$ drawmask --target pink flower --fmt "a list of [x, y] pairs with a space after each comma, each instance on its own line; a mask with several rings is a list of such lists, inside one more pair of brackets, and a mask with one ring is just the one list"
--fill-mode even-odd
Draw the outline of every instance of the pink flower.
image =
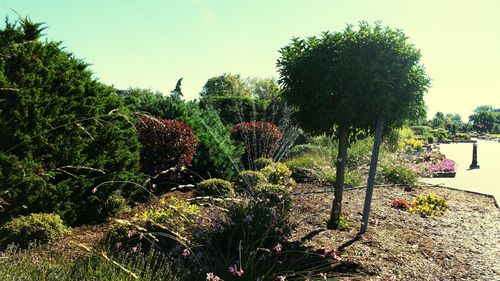
[[215, 273], [210, 272], [208, 273], [207, 274], [206, 281], [221, 281], [221, 278], [215, 275], [213, 274]]
[[327, 274], [325, 273], [320, 273], [320, 276], [325, 280], [329, 280], [327, 278]]
[[277, 276], [277, 280], [280, 281], [285, 281], [286, 277], [287, 276]]
[[132, 232], [128, 232], [127, 235], [128, 238], [130, 238], [134, 235], [133, 234]]
[[185, 257], [189, 256], [190, 255], [190, 251], [188, 249], [184, 249], [182, 253], [182, 256]]
[[243, 269], [242, 268], [238, 269], [237, 265], [235, 264], [231, 266], [229, 266], [228, 271], [229, 272], [233, 274], [233, 276], [236, 276], [241, 277], [244, 273]]
[[278, 243], [274, 246], [273, 250], [278, 253], [282, 251], [282, 245], [279, 243]]

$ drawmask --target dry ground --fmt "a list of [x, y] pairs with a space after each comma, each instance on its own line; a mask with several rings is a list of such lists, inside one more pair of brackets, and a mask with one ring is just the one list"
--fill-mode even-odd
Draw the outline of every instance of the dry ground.
[[[351, 280], [365, 280], [369, 279], [392, 280], [500, 280], [500, 212], [491, 197], [438, 187], [418, 187], [408, 192], [401, 188], [386, 187], [374, 189], [370, 224], [367, 233], [357, 238], [366, 189], [347, 190], [344, 194], [343, 209], [351, 225], [349, 231], [337, 231], [324, 229], [331, 207], [332, 193], [295, 196], [292, 213], [297, 224], [291, 241], [301, 240], [308, 245], [316, 247], [328, 247], [341, 249], [342, 262], [334, 275]], [[390, 204], [392, 199], [399, 198], [410, 200], [420, 194], [427, 194], [431, 192], [447, 198], [450, 209], [441, 217], [424, 217], [404, 211], [392, 208]], [[318, 190], [326, 187], [310, 184], [299, 184], [296, 189], [300, 191]]]

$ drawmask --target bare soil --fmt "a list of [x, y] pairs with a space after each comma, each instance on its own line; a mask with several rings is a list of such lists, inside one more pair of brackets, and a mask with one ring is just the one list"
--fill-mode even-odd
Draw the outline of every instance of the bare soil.
[[[335, 269], [333, 276], [354, 280], [500, 280], [500, 211], [496, 206], [493, 198], [482, 195], [438, 187], [417, 187], [410, 191], [395, 187], [381, 187], [374, 190], [368, 233], [358, 236], [366, 189], [346, 190], [343, 197], [343, 211], [351, 226], [347, 231], [325, 230], [332, 203], [333, 193], [326, 193], [295, 196], [292, 213], [296, 225], [291, 241], [300, 241], [315, 248], [339, 248], [342, 261]], [[446, 197], [450, 208], [442, 217], [424, 217], [391, 207], [391, 200], [398, 198], [410, 200], [420, 194], [427, 194], [431, 192]], [[325, 186], [314, 184], [299, 184], [295, 191], [325, 190]]]

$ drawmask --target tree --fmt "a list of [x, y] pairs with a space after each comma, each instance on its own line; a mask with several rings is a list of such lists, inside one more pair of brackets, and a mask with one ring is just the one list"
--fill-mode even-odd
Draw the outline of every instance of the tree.
[[181, 86], [182, 86], [182, 82], [183, 78], [180, 78], [177, 82], [175, 88], [170, 93], [172, 98], [177, 99], [181, 99], [183, 96]]
[[59, 214], [69, 223], [94, 221], [106, 217], [106, 201], [118, 192], [125, 196], [138, 189], [131, 182], [141, 180], [139, 171], [139, 157], [140, 147], [135, 129], [127, 110], [113, 88], [99, 83], [87, 68], [87, 64], [66, 51], [57, 43], [39, 39], [44, 28], [26, 18], [13, 23], [6, 21], [5, 28], [0, 30], [0, 194], [9, 204], [0, 215], [0, 222], [8, 217], [37, 212], [51, 212]]
[[[304, 39], [294, 38], [291, 43], [280, 50], [281, 56], [278, 62], [283, 96], [288, 103], [298, 108], [293, 118], [306, 130], [312, 133], [323, 133], [334, 134], [339, 140], [339, 145], [334, 199], [329, 224], [329, 228], [335, 228], [341, 213], [344, 174], [349, 141], [354, 141], [359, 132], [373, 133], [377, 122], [380, 136], [382, 124], [390, 128], [401, 126], [406, 119], [417, 118], [425, 115], [423, 96], [430, 82], [421, 64], [419, 51], [409, 43], [403, 32], [384, 27], [378, 22], [373, 27], [362, 21], [356, 31], [351, 25], [342, 32], [324, 32], [321, 37], [311, 37]], [[373, 164], [370, 175], [374, 176]]]
[[200, 94], [200, 101], [211, 97], [220, 96], [229, 96], [250, 97], [251, 95], [248, 89], [246, 80], [242, 79], [239, 74], [235, 74], [237, 75], [227, 73], [222, 75], [210, 78], [205, 84]]

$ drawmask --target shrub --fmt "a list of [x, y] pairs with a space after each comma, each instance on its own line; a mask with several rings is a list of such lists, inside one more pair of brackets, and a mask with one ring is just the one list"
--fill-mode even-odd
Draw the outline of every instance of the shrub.
[[159, 119], [146, 115], [142, 115], [137, 124], [137, 128], [139, 135], [139, 139], [142, 145], [141, 156], [141, 165], [144, 172], [150, 175], [154, 175], [174, 167], [178, 168], [190, 166], [193, 157], [196, 150], [196, 142], [191, 128], [185, 124], [174, 120]]
[[325, 180], [328, 175], [334, 174], [333, 166], [331, 162], [323, 156], [314, 154], [304, 154], [306, 155], [297, 156], [290, 159], [285, 162], [285, 164], [292, 172], [292, 176], [295, 180], [300, 181], [321, 181]]
[[399, 198], [397, 199], [392, 200], [391, 205], [393, 208], [407, 210], [411, 205], [408, 201], [404, 199]]
[[[351, 187], [355, 187], [360, 186], [362, 182], [359, 174], [355, 171], [347, 171], [344, 175], [344, 184], [347, 186]], [[335, 172], [333, 172], [326, 175], [325, 180], [328, 183], [334, 185], [336, 181], [336, 176]]]
[[141, 213], [136, 214], [135, 218], [143, 222], [148, 222], [160, 225], [177, 232], [181, 232], [193, 224], [195, 219], [200, 213], [200, 209], [197, 205], [191, 204], [185, 200], [171, 195], [169, 198], [162, 198], [158, 207], [156, 208], [147, 210]]
[[417, 181], [417, 176], [416, 172], [402, 164], [399, 165], [395, 164], [390, 164], [382, 167], [382, 175], [387, 183], [403, 185], [410, 186], [414, 186]]
[[445, 199], [437, 196], [433, 193], [428, 194], [430, 195], [420, 195], [412, 201], [412, 205], [409, 209], [410, 212], [420, 214], [424, 216], [428, 216], [435, 215], [439, 216], [443, 214], [448, 208], [448, 204]]
[[196, 194], [200, 195], [209, 196], [233, 196], [235, 192], [230, 182], [224, 180], [222, 179], [215, 178], [202, 181], [196, 185], [196, 191], [195, 189]]
[[232, 137], [237, 141], [245, 143], [245, 152], [243, 156], [243, 163], [247, 164], [248, 167], [253, 168], [253, 164], [256, 159], [264, 157], [265, 158], [272, 158], [279, 147], [282, 134], [279, 128], [274, 124], [266, 122], [243, 122], [234, 126], [232, 130]]
[[349, 227], [349, 222], [345, 219], [343, 215], [341, 214], [337, 222], [335, 222], [336, 229], [343, 231], [348, 229]]
[[281, 270], [281, 263], [277, 263], [276, 252], [281, 252], [281, 243], [285, 242], [291, 230], [289, 215], [290, 192], [286, 187], [273, 185], [259, 186], [259, 190], [254, 197], [244, 199], [238, 202], [232, 202], [227, 208], [227, 221], [223, 222], [219, 227], [211, 229], [211, 232], [207, 233], [204, 244], [208, 246], [205, 258], [208, 268], [215, 272], [225, 280], [234, 280], [236, 274], [242, 274], [243, 280], [254, 280], [263, 276], [268, 276], [263, 280], [275, 280], [270, 276], [275, 272]]
[[100, 214], [104, 217], [109, 217], [113, 215], [118, 214], [128, 209], [127, 200], [127, 199], [122, 196], [122, 192], [120, 190], [116, 190], [107, 198], [102, 206], [98, 212]]
[[0, 228], [0, 238], [1, 236], [0, 245], [4, 246], [11, 243], [18, 245], [22, 248], [26, 248], [31, 245], [35, 245], [37, 243], [47, 243], [53, 241], [71, 233], [70, 228], [66, 227], [60, 217], [55, 214], [40, 213], [36, 214], [29, 214], [31, 215], [17, 217], [6, 223]]
[[196, 138], [197, 144], [197, 148], [192, 163], [191, 170], [202, 178], [217, 177], [228, 179], [233, 178], [240, 166], [241, 156], [243, 152], [243, 148], [233, 144], [231, 139], [230, 128], [223, 124], [217, 112], [209, 108], [203, 109], [199, 109], [199, 104], [195, 101], [186, 102], [147, 90], [135, 89], [129, 89], [123, 97], [129, 108], [134, 111], [147, 112], [152, 115], [162, 118], [175, 120], [183, 122], [191, 127]]
[[246, 170], [248, 171], [241, 171], [238, 175], [236, 179], [236, 185], [240, 188], [246, 190], [253, 190], [257, 185], [262, 184], [267, 182], [266, 177], [260, 172], [256, 171], [252, 171]]
[[369, 165], [371, 157], [371, 154], [373, 147], [374, 140], [372, 136], [364, 139], [359, 140], [352, 144], [350, 146], [348, 149], [347, 166], [349, 169], [353, 170], [360, 166]]
[[272, 159], [268, 158], [259, 158], [254, 161], [254, 168], [255, 170], [259, 170], [265, 167], [266, 166], [273, 164], [275, 162]]
[[291, 184], [292, 186], [294, 183], [293, 179], [290, 178], [292, 173], [288, 167], [285, 164], [281, 163], [274, 163], [272, 164], [267, 166], [261, 169], [261, 173], [266, 177], [268, 182], [272, 184], [287, 185]]
[[0, 49], [9, 55], [0, 55], [0, 194], [5, 194], [5, 200], [10, 204], [0, 216], [0, 222], [19, 215], [45, 212], [58, 214], [70, 224], [101, 220], [105, 219], [97, 213], [98, 207], [116, 190], [122, 190], [126, 197], [140, 189], [129, 183], [142, 181], [139, 171], [139, 160], [140, 146], [134, 126], [129, 120], [130, 113], [112, 88], [97, 81], [84, 62], [63, 49], [60, 44], [40, 39], [37, 32], [25, 26], [38, 26], [25, 18], [20, 25], [9, 23], [0, 32]]

